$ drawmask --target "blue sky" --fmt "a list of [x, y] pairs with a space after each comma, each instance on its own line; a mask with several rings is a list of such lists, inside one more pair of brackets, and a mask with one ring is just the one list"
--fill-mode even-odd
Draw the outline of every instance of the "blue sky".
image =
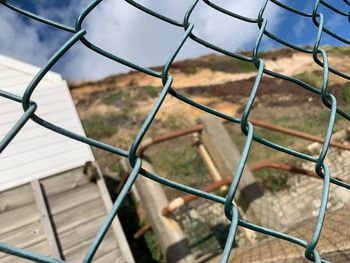
[[[87, 38], [99, 46], [119, 56], [145, 66], [162, 65], [183, 35], [183, 29], [169, 25], [141, 12], [122, 0], [106, 0], [87, 17], [83, 25], [87, 32]], [[20, 59], [42, 67], [47, 59], [72, 35], [23, 17], [3, 6], [0, 6], [0, 22], [2, 26], [0, 33], [0, 53]], [[222, 47], [232, 50], [252, 50], [258, 30], [256, 25], [243, 22], [228, 17], [215, 11], [201, 1], [194, 11], [191, 21], [195, 26], [194, 32], [206, 40]], [[115, 73], [131, 70], [124, 66], [110, 61], [95, 54], [80, 44], [76, 44], [53, 69], [62, 74], [66, 79], [77, 80], [97, 79]], [[295, 44], [313, 45], [317, 30], [311, 19], [293, 14], [274, 4], [270, 1], [264, 15], [268, 20], [268, 30], [280, 37]], [[81, 11], [92, 0], [12, 0], [19, 6], [57, 21], [73, 26], [76, 18]], [[160, 1], [148, 0], [136, 0], [140, 3], [173, 18], [181, 20], [187, 8], [193, 0], [164, 0]], [[243, 0], [237, 1], [211, 0], [215, 3], [231, 11], [252, 17], [256, 17], [262, 0]], [[346, 38], [350, 35], [350, 24], [345, 16], [340, 16], [327, 8], [321, 6], [319, 11], [323, 13], [325, 18], [325, 25], [333, 31]], [[189, 40], [178, 55], [179, 59], [194, 57], [213, 52]], [[292, 0], [280, 1], [301, 10], [311, 12], [315, 0], [298, 1]], [[325, 0], [345, 12], [349, 12], [350, 7], [342, 1]], [[323, 33], [322, 44], [343, 45], [341, 42]], [[282, 46], [264, 36], [263, 49], [277, 48]]]

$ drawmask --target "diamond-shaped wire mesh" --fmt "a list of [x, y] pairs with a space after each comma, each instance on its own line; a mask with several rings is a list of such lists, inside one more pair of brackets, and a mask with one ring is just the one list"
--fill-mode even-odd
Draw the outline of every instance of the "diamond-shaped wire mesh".
[[[116, 216], [121, 203], [138, 176], [145, 176], [157, 182], [177, 189], [221, 204], [223, 208], [222, 212], [231, 222], [228, 237], [225, 243], [221, 261], [227, 263], [234, 243], [238, 225], [268, 235], [291, 242], [305, 248], [305, 257], [312, 261], [319, 262], [324, 262], [317, 251], [316, 246], [321, 233], [326, 211], [330, 183], [349, 189], [350, 185], [331, 177], [328, 166], [324, 161], [328, 150], [336, 115], [350, 121], [350, 114], [337, 107], [336, 98], [327, 89], [329, 71], [349, 81], [350, 76], [328, 65], [327, 52], [319, 46], [323, 35], [327, 34], [349, 46], [350, 40], [338, 35], [325, 25], [324, 16], [319, 10], [320, 6], [330, 9], [338, 15], [350, 21], [349, 10], [340, 10], [332, 4], [323, 0], [309, 0], [313, 7], [310, 13], [298, 10], [278, 0], [267, 0], [261, 1], [261, 6], [257, 17], [247, 17], [227, 10], [208, 0], [203, 0], [204, 3], [226, 16], [256, 25], [259, 29], [254, 48], [249, 56], [227, 50], [211, 43], [192, 33], [195, 25], [191, 21], [191, 16], [199, 1], [195, 0], [188, 8], [182, 21], [178, 21], [156, 12], [132, 0], [124, 0], [136, 8], [173, 26], [184, 29], [184, 33], [175, 50], [171, 53], [161, 72], [132, 63], [93, 44], [88, 38], [89, 34], [82, 26], [84, 20], [103, 0], [96, 0], [89, 4], [76, 19], [75, 27], [62, 24], [22, 9], [6, 0], [0, 0], [1, 5], [30, 18], [67, 32], [71, 33], [72, 37], [63, 45], [55, 53], [33, 79], [21, 97], [0, 90], [0, 96], [22, 104], [24, 112], [22, 116], [4, 138], [0, 142], [1, 153], [26, 123], [30, 119], [42, 126], [75, 140], [88, 144], [124, 158], [128, 158], [132, 171], [112, 208], [101, 227], [85, 256], [84, 262], [90, 262], [93, 258], [114, 218]], [[163, 86], [158, 98], [143, 124], [129, 149], [125, 150], [93, 139], [81, 136], [47, 121], [36, 115], [37, 105], [31, 98], [38, 84], [45, 75], [76, 42], [81, 42], [85, 47], [111, 60], [162, 80]], [[159, 110], [166, 96], [172, 96], [192, 106], [236, 124], [240, 125], [242, 132], [246, 137], [246, 141], [239, 165], [233, 178], [228, 194], [225, 198], [196, 189], [170, 180], [142, 168], [142, 161], [137, 155], [137, 151], [156, 114]], [[238, 210], [232, 203], [249, 153], [249, 149], [253, 140], [274, 149], [304, 160], [314, 163], [316, 172], [323, 180], [323, 187], [320, 207], [312, 235], [307, 241], [245, 221], [239, 217]], [[317, 158], [271, 142], [254, 134], [254, 127], [248, 120], [261, 80], [264, 75], [270, 76], [292, 82], [304, 89], [319, 95], [325, 107], [330, 109], [328, 125], [321, 151]], [[254, 64], [257, 69], [257, 75], [243, 114], [241, 118], [235, 118], [194, 101], [178, 92], [172, 88], [173, 77], [168, 73], [174, 60], [184, 44], [189, 39], [227, 56]], [[264, 61], [259, 55], [262, 37], [267, 37], [289, 48], [312, 55], [314, 62], [323, 69], [323, 82], [321, 88], [314, 87], [298, 79], [269, 70], [264, 67]], [[273, 3], [284, 9], [306, 18], [311, 19], [318, 32], [311, 48], [299, 46], [286, 41], [275, 35], [267, 29], [266, 7], [268, 3]], [[0, 242], [0, 251], [24, 258], [39, 262], [65, 262], [58, 259], [51, 258], [5, 244]], [[343, 0], [345, 6], [350, 6], [350, 0]]]

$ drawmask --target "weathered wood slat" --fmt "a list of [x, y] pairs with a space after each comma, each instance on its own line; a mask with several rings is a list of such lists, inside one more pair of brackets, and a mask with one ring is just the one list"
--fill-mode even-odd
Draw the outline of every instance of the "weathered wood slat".
[[[105, 218], [107, 211], [105, 202], [106, 196], [103, 196], [98, 185], [91, 183], [83, 173], [83, 168], [81, 167], [71, 171], [46, 178], [41, 180], [42, 186], [47, 199], [55, 229], [58, 236], [59, 244], [63, 251], [65, 257], [68, 262], [80, 262]], [[29, 184], [6, 192], [6, 195], [0, 194], [0, 201], [3, 200], [7, 202], [6, 209], [11, 208], [11, 210], [0, 214], [0, 241], [10, 243], [14, 245], [47, 255], [53, 255], [45, 233], [43, 228], [40, 213], [33, 197], [33, 193]], [[124, 257], [111, 227], [95, 257], [95, 262], [125, 262]], [[5, 262], [30, 262], [25, 260], [4, 254], [0, 254], [0, 263]], [[19, 203], [15, 203], [16, 197], [22, 195]], [[26, 199], [26, 195], [31, 197]], [[27, 203], [29, 199], [32, 203]], [[38, 248], [34, 248], [37, 244]], [[20, 244], [16, 243], [18, 240]]]
[[[22, 227], [37, 221], [40, 220], [40, 214], [37, 207], [35, 203], [32, 203], [25, 206], [5, 212], [1, 213], [0, 216], [0, 236], [6, 233]], [[1, 238], [0, 241], [2, 241]]]
[[47, 239], [46, 238], [45, 233], [41, 224], [40, 220], [33, 223], [16, 229], [10, 232], [4, 234], [0, 236], [1, 243], [2, 242], [19, 247], [27, 247], [33, 245]]
[[43, 185], [46, 196], [50, 197], [51, 196], [71, 190], [75, 189], [81, 186], [88, 184], [89, 182], [88, 178], [83, 173], [83, 169], [81, 166], [80, 168], [74, 169], [68, 172], [63, 173], [41, 180], [42, 185]]
[[112, 250], [112, 251], [105, 254], [96, 258], [97, 259], [93, 260], [94, 263], [98, 263], [113, 262], [119, 262], [117, 263], [125, 262], [120, 253], [116, 250]]
[[45, 197], [43, 192], [42, 187], [38, 180], [34, 180], [31, 184], [33, 191], [34, 197], [41, 216], [41, 224], [44, 230], [45, 235], [48, 241], [51, 252], [52, 255], [57, 258], [61, 259], [61, 255], [58, 244], [56, 236], [49, 213], [46, 201], [46, 197]]
[[59, 235], [59, 237], [62, 249], [65, 250], [69, 248], [73, 247], [87, 240], [89, 240], [93, 238], [96, 234], [102, 223], [105, 218], [104, 216], [101, 217], [96, 219], [85, 224], [80, 225], [70, 230]]
[[[28, 247], [25, 247], [27, 250], [42, 254], [42, 255], [51, 256], [48, 244], [46, 240], [43, 241]], [[6, 254], [0, 252], [0, 263], [34, 263], [31, 261], [27, 260], [10, 255]]]
[[95, 219], [106, 215], [103, 203], [99, 198], [95, 200], [91, 201], [81, 205], [64, 211], [55, 215], [53, 219], [56, 229], [57, 233], [62, 233], [67, 231], [82, 224], [84, 224]]
[[50, 205], [51, 213], [53, 215], [55, 215], [66, 210], [70, 209], [74, 207], [77, 207], [88, 202], [98, 199], [100, 197], [99, 193], [94, 184], [88, 184], [88, 185], [80, 187], [76, 189], [59, 194], [51, 198], [47, 198]]
[[[66, 260], [71, 263], [75, 263], [82, 262], [83, 257], [87, 250], [93, 240], [94, 239], [92, 239], [82, 242], [78, 245], [69, 249], [65, 250], [64, 253]], [[109, 232], [104, 239], [95, 256], [96, 259], [112, 251], [120, 252], [118, 248], [117, 250], [116, 242], [115, 238], [111, 232]], [[107, 262], [114, 262], [112, 261], [104, 261]], [[119, 261], [117, 262], [123, 262], [123, 260]]]
[[[126, 238], [117, 215], [114, 219], [112, 223], [111, 228], [113, 231], [119, 247], [119, 249], [125, 261], [129, 263], [133, 263], [135, 262]], [[96, 163], [96, 167], [99, 174], [100, 178], [97, 182], [97, 186], [100, 192], [102, 200], [103, 200], [107, 213], [111, 210], [113, 205], [104, 180], [102, 174], [102, 173], [98, 165]]]
[[34, 199], [30, 185], [22, 185], [24, 186], [17, 187], [0, 193], [0, 212], [8, 211], [28, 204], [34, 202]]

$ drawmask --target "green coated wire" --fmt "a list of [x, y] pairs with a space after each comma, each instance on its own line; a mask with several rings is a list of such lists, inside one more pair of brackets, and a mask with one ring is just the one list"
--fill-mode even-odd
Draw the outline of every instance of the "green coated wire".
[[[0, 0], [0, 4], [19, 14], [56, 28], [73, 34], [71, 38], [63, 45], [56, 52], [36, 75], [25, 90], [23, 96], [19, 96], [0, 90], [0, 96], [22, 104], [24, 113], [12, 128], [0, 142], [0, 153], [7, 147], [29, 119], [48, 129], [78, 141], [128, 159], [132, 169], [131, 173], [122, 190], [85, 255], [83, 262], [91, 262], [129, 190], [138, 176], [142, 175], [161, 184], [222, 204], [225, 216], [232, 222], [220, 262], [227, 262], [230, 257], [238, 226], [244, 227], [254, 231], [287, 241], [305, 248], [305, 257], [311, 261], [318, 262], [328, 262], [322, 259], [316, 248], [321, 234], [326, 212], [330, 184], [332, 183], [350, 190], [350, 185], [337, 179], [332, 178], [328, 166], [325, 162], [331, 138], [336, 115], [350, 121], [350, 115], [342, 109], [338, 108], [336, 97], [327, 90], [330, 72], [350, 81], [350, 76], [346, 73], [334, 68], [329, 65], [326, 51], [319, 47], [323, 32], [349, 46], [350, 41], [342, 36], [325, 27], [323, 14], [319, 12], [319, 6], [323, 6], [340, 16], [347, 17], [350, 24], [350, 10], [342, 10], [330, 3], [323, 0], [313, 0], [313, 9], [310, 13], [299, 10], [277, 0], [265, 0], [261, 3], [259, 12], [256, 18], [248, 17], [232, 12], [209, 0], [202, 0], [205, 4], [226, 16], [251, 24], [255, 24], [259, 30], [251, 57], [233, 52], [213, 44], [209, 40], [198, 37], [194, 32], [195, 25], [190, 18], [200, 0], [194, 0], [189, 6], [181, 22], [152, 10], [133, 0], [124, 0], [129, 4], [143, 12], [173, 26], [184, 28], [184, 34], [165, 63], [161, 72], [134, 63], [100, 48], [88, 40], [89, 32], [81, 27], [83, 22], [94, 9], [104, 1], [94, 0], [79, 14], [73, 27], [56, 22], [18, 7], [10, 1]], [[85, 47], [111, 60], [148, 75], [161, 79], [163, 86], [154, 105], [137, 134], [129, 150], [122, 149], [91, 138], [85, 137], [51, 123], [35, 114], [37, 106], [31, 97], [40, 82], [51, 68], [59, 61], [70, 48], [74, 46], [77, 42], [81, 42]], [[246, 137], [242, 155], [226, 197], [219, 196], [176, 182], [144, 169], [141, 160], [137, 155], [138, 150], [143, 139], [153, 122], [167, 95], [172, 96], [207, 113], [240, 125], [242, 132]], [[315, 220], [315, 226], [309, 241], [302, 240], [279, 231], [260, 226], [240, 219], [237, 208], [232, 204], [245, 167], [251, 145], [253, 140], [277, 151], [311, 162], [315, 163], [315, 171], [323, 180], [323, 184], [320, 209]], [[254, 131], [254, 127], [249, 121], [249, 114], [253, 106], [262, 79], [265, 75], [291, 82], [308, 91], [319, 95], [324, 106], [330, 110], [327, 130], [324, 136], [324, 141], [318, 157], [314, 157], [310, 155], [290, 149], [259, 136]], [[189, 39], [199, 44], [235, 59], [255, 64], [257, 74], [241, 118], [233, 117], [197, 102], [175, 90], [172, 86], [173, 77], [168, 73], [178, 53]], [[315, 87], [296, 78], [267, 69], [264, 65], [264, 61], [260, 56], [259, 49], [264, 36], [285, 46], [310, 55], [316, 64], [323, 69], [322, 83], [321, 87]], [[268, 20], [265, 16], [266, 7], [269, 2], [281, 8], [311, 20], [317, 29], [317, 34], [312, 49], [296, 45], [285, 40], [267, 30]], [[55, 263], [64, 261], [45, 256], [0, 242], [0, 251], [33, 261]], [[343, 0], [344, 4], [350, 7], [350, 0]]]

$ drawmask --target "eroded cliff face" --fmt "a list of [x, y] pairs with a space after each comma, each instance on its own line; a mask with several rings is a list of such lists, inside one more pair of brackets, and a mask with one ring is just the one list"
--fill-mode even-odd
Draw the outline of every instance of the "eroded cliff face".
[[[161, 80], [139, 72], [131, 71], [130, 73], [111, 76], [101, 80], [76, 83], [70, 83], [70, 88], [86, 131], [90, 136], [118, 146], [127, 148], [152, 107], [162, 87]], [[170, 73], [174, 77], [173, 88], [196, 101], [230, 115], [240, 116], [253, 86], [257, 70], [253, 64], [239, 61], [218, 55], [209, 55], [194, 59], [175, 62], [171, 68]], [[298, 129], [314, 134], [319, 134], [307, 120], [311, 118], [323, 118], [325, 109], [318, 95], [300, 87], [291, 82], [264, 75], [250, 117]], [[314, 62], [311, 55], [284, 49], [279, 49], [260, 55], [265, 59], [265, 68], [279, 73], [295, 77], [320, 89], [322, 82], [322, 68]], [[147, 136], [153, 136], [188, 127], [195, 125], [197, 119], [203, 112], [168, 95], [159, 112]], [[341, 70], [350, 75], [350, 48], [344, 47], [326, 47], [330, 66]], [[339, 105], [347, 108], [350, 97], [350, 84], [343, 78], [330, 73], [329, 91], [336, 95]], [[107, 155], [100, 159], [103, 168], [113, 169]], [[96, 151], [97, 157], [107, 153]], [[162, 70], [159, 66], [156, 70]], [[296, 122], [302, 123], [297, 126]]]

